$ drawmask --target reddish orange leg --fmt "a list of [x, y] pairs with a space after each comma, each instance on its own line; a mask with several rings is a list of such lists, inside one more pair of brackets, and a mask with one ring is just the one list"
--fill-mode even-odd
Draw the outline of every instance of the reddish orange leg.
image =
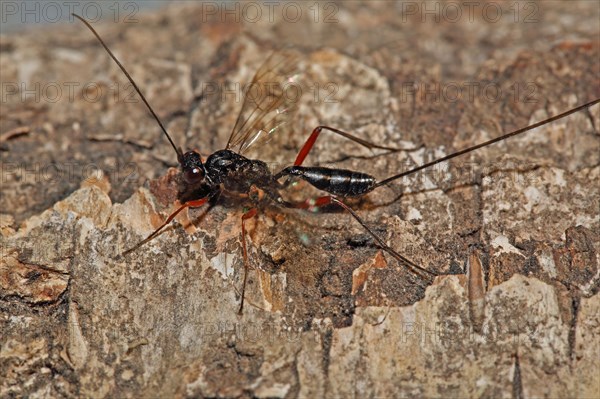
[[349, 213], [376, 241], [381, 248], [407, 267], [416, 274], [426, 277], [434, 277], [436, 274], [421, 267], [405, 257], [401, 255], [396, 251], [387, 245], [377, 234], [372, 231], [353, 209], [334, 196], [326, 196], [296, 204], [292, 204], [292, 207], [300, 209], [304, 209], [315, 212], [319, 208], [333, 203], [339, 206]]
[[208, 198], [202, 198], [204, 199], [195, 200], [186, 202], [181, 206], [167, 218], [165, 222], [145, 239], [137, 244], [133, 247], [125, 251], [120, 255], [124, 256], [136, 250], [146, 243], [150, 241], [155, 238], [162, 229], [166, 226], [182, 211], [187, 208], [192, 207], [199, 207], [205, 204], [208, 200]]
[[292, 204], [292, 207], [296, 208], [301, 209], [307, 210], [311, 212], [315, 212], [319, 211], [319, 208], [326, 206], [332, 203], [332, 196], [324, 196], [314, 199], [309, 199], [303, 202], [296, 204]]
[[370, 149], [376, 148], [391, 151], [400, 151], [404, 149], [382, 146], [378, 145], [362, 139], [338, 129], [326, 126], [318, 126], [313, 131], [301, 149], [294, 163], [294, 166], [301, 166], [307, 156], [314, 145], [318, 137], [322, 130], [326, 130], [342, 136], [363, 146]]
[[255, 216], [258, 212], [256, 208], [252, 208], [242, 215], [242, 245], [243, 251], [244, 271], [243, 286], [242, 286], [240, 307], [238, 312], [241, 316], [243, 309], [247, 279], [248, 270], [249, 266], [246, 242], [246, 234], [245, 221]]

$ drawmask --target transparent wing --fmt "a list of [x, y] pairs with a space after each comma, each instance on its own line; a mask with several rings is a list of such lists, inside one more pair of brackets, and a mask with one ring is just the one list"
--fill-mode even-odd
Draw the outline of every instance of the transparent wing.
[[282, 126], [288, 121], [297, 108], [302, 91], [297, 80], [297, 69], [300, 56], [298, 52], [288, 49], [275, 52], [263, 63], [254, 76], [252, 81], [245, 91], [243, 104], [227, 144], [226, 148], [235, 150], [242, 155], [251, 146], [266, 142], [271, 139], [276, 132], [281, 131]]

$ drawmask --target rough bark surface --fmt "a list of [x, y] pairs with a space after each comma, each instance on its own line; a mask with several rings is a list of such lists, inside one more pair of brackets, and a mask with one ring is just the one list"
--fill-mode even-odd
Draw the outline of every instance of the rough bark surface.
[[[250, 269], [245, 314], [237, 316], [243, 270], [240, 239], [242, 207], [221, 206], [184, 213], [163, 235], [125, 258], [115, 256], [153, 231], [173, 209], [176, 157], [153, 120], [94, 38], [80, 23], [72, 23], [0, 38], [3, 101], [0, 122], [2, 164], [0, 296], [0, 397], [70, 397], [558, 397], [599, 398], [600, 297], [598, 293], [600, 252], [600, 106], [590, 109], [375, 192], [351, 205], [394, 249], [440, 275], [432, 282], [413, 275], [383, 252], [347, 214], [306, 214], [265, 207], [248, 225]], [[239, 95], [213, 94], [207, 88], [247, 82], [272, 48], [294, 44], [305, 56], [299, 67], [308, 86], [290, 133], [261, 148], [257, 155], [279, 166], [289, 164], [312, 128], [320, 124], [335, 126], [378, 143], [410, 149], [399, 153], [372, 152], [338, 138], [323, 135], [307, 162], [361, 170], [381, 178], [547, 117], [600, 96], [599, 6], [594, 1], [519, 3], [520, 14], [505, 8], [498, 22], [480, 8], [455, 20], [444, 1], [439, 25], [416, 2], [416, 13], [391, 2], [321, 4], [319, 17], [302, 5], [303, 17], [294, 23], [277, 12], [254, 23], [202, 14], [202, 6], [191, 3], [136, 16], [138, 23], [94, 25], [139, 83], [178, 144], [207, 153], [223, 148], [241, 105]], [[303, 184], [292, 188], [290, 196], [306, 198], [316, 193]], [[11, 93], [11, 84], [39, 91], [39, 98]], [[55, 102], [51, 91], [50, 82], [64, 90]]]

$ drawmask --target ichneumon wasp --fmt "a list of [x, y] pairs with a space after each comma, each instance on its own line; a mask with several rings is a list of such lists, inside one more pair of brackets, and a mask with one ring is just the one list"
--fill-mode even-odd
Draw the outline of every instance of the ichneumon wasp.
[[[298, 153], [293, 165], [272, 173], [267, 164], [260, 160], [247, 158], [244, 154], [250, 147], [268, 141], [280, 128], [294, 111], [294, 106], [283, 93], [283, 84], [293, 78], [297, 71], [298, 53], [292, 50], [282, 50], [271, 55], [256, 72], [250, 86], [262, 89], [264, 95], [256, 96], [246, 94], [238, 117], [225, 148], [215, 152], [205, 159], [196, 151], [183, 152], [173, 141], [162, 123], [130, 75], [88, 22], [80, 16], [72, 14], [87, 26], [126, 76], [158, 124], [174, 150], [181, 170], [179, 199], [182, 204], [151, 234], [121, 255], [127, 255], [153, 239], [184, 209], [201, 207], [206, 204], [215, 205], [222, 196], [243, 197], [251, 204], [241, 218], [242, 245], [244, 266], [244, 274], [239, 311], [242, 314], [249, 264], [246, 243], [246, 221], [256, 216], [261, 206], [266, 203], [284, 208], [314, 211], [329, 206], [337, 206], [350, 215], [376, 242], [382, 249], [416, 274], [428, 279], [433, 278], [435, 274], [402, 255], [384, 242], [343, 199], [351, 197], [360, 197], [380, 187], [422, 170], [493, 144], [524, 133], [585, 109], [600, 102], [596, 99], [541, 121], [458, 151], [380, 180], [366, 173], [351, 170], [317, 166], [304, 166], [304, 162], [321, 133], [325, 131], [341, 136], [369, 149], [379, 149], [394, 152], [402, 149], [375, 144], [346, 132], [329, 126], [319, 126], [314, 129]], [[281, 194], [296, 179], [302, 179], [327, 195], [298, 202], [287, 201]]]

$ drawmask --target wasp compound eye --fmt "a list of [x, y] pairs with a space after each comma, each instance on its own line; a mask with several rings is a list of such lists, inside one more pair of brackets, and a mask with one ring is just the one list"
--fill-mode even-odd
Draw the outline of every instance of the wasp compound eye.
[[197, 183], [201, 181], [205, 177], [204, 168], [200, 155], [194, 151], [187, 151], [183, 156], [181, 164], [183, 175], [184, 180], [189, 184]]
[[196, 168], [192, 168], [194, 169], [184, 171], [184, 178], [186, 182], [190, 184], [199, 182], [200, 181], [204, 178], [204, 174], [202, 169]]

